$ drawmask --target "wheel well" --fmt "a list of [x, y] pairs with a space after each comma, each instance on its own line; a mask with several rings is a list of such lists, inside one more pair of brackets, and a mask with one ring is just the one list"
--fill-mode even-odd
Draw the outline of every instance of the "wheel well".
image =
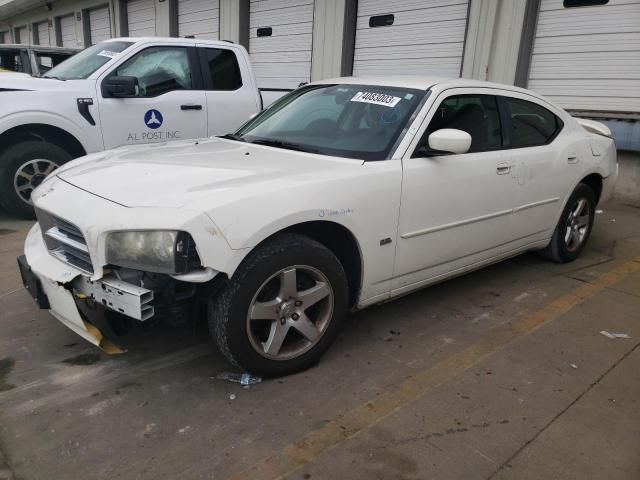
[[0, 135], [0, 151], [20, 141], [35, 140], [45, 141], [56, 145], [65, 150], [75, 158], [85, 155], [87, 154], [81, 143], [72, 135], [60, 128], [45, 124], [27, 124], [9, 129]]
[[347, 276], [349, 291], [349, 303], [350, 307], [354, 307], [357, 303], [359, 293], [361, 288], [362, 272], [362, 264], [361, 253], [357, 241], [352, 233], [345, 227], [339, 224], [328, 221], [311, 221], [291, 226], [283, 230], [285, 232], [291, 232], [306, 236], [313, 239], [322, 244], [334, 253], [341, 263]]
[[582, 179], [580, 183], [585, 184], [591, 188], [594, 193], [596, 200], [596, 204], [598, 203], [601, 195], [603, 186], [603, 182], [602, 178], [599, 174], [593, 173]]

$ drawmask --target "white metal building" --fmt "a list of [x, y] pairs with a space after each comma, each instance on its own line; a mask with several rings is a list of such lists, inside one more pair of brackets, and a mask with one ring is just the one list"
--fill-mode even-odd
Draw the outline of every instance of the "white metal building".
[[10, 0], [0, 3], [0, 42], [12, 42], [84, 47], [113, 36], [192, 36], [205, 39], [224, 39], [242, 43], [250, 52], [260, 88], [293, 88], [303, 82], [341, 75], [421, 74], [451, 77], [460, 76], [521, 85], [546, 95], [566, 108], [589, 116], [633, 120], [640, 118], [640, 0], [49, 0]]

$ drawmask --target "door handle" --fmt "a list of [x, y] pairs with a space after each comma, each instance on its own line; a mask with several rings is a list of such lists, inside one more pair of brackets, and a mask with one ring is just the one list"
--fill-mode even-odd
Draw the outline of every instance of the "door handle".
[[512, 165], [504, 163], [506, 164], [498, 164], [497, 168], [496, 170], [498, 175], [504, 175], [508, 174], [511, 170]]
[[202, 105], [188, 104], [186, 105], [181, 105], [180, 109], [184, 111], [187, 110], [202, 110]]
[[577, 154], [573, 153], [569, 153], [567, 159], [568, 163], [577, 163], [578, 161]]

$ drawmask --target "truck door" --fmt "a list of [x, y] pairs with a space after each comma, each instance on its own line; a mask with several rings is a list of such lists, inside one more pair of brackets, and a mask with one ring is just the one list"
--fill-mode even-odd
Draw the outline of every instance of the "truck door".
[[[97, 95], [105, 149], [131, 144], [154, 143], [184, 139], [205, 137], [207, 133], [207, 110], [205, 94], [203, 90], [201, 77], [197, 72], [197, 53], [194, 47], [161, 45], [144, 48], [103, 76], [97, 83]], [[137, 77], [138, 87], [136, 95], [126, 98], [106, 98], [101, 86], [104, 79], [121, 76]]]
[[247, 55], [241, 55], [242, 50], [235, 48], [214, 47], [200, 44], [198, 50], [202, 67], [204, 85], [208, 110], [208, 135], [218, 135], [233, 132], [248, 120], [254, 114], [260, 111], [259, 99], [256, 86], [253, 82], [253, 76], [246, 62]]

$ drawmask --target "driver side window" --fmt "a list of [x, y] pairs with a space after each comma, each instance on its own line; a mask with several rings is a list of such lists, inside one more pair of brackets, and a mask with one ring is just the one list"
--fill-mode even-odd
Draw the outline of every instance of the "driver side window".
[[429, 135], [437, 130], [446, 128], [462, 130], [468, 133], [472, 139], [471, 145], [468, 153], [496, 150], [502, 148], [502, 136], [499, 112], [496, 97], [491, 95], [466, 94], [448, 97], [440, 103], [419, 145], [427, 145]]
[[148, 48], [140, 52], [113, 71], [115, 76], [132, 76], [138, 78], [139, 89], [137, 97], [155, 97], [176, 90], [193, 90], [193, 82], [187, 49], [183, 47], [165, 47], [161, 46]]

